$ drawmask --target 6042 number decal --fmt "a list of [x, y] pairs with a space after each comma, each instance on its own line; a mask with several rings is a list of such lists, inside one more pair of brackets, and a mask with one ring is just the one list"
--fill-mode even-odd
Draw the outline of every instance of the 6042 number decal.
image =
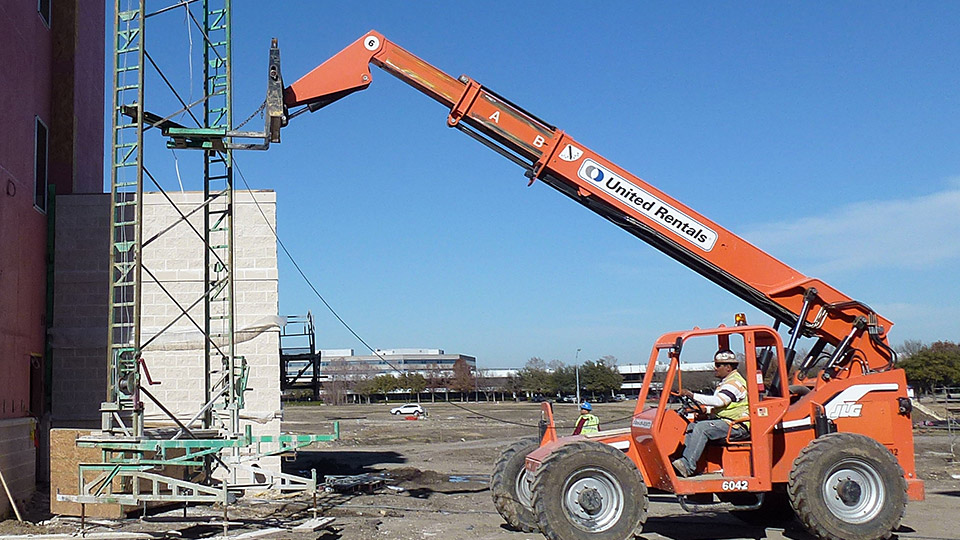
[[721, 486], [723, 491], [744, 491], [748, 489], [748, 481], [742, 480], [740, 481], [724, 481]]

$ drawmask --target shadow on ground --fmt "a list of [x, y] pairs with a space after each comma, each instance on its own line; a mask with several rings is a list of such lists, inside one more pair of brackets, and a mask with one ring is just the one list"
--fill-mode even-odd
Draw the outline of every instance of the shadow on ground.
[[[649, 517], [644, 526], [640, 538], [649, 538], [648, 534], [656, 534], [672, 540], [700, 540], [706, 538], [710, 538], [718, 540], [747, 538], [761, 540], [769, 537], [766, 528], [747, 524], [725, 514], [706, 514], [694, 517], [689, 514], [680, 514], [675, 516]], [[781, 533], [784, 537], [796, 540], [815, 540], [797, 523], [788, 527]]]
[[325, 475], [347, 475], [377, 472], [376, 466], [386, 464], [400, 464], [407, 463], [408, 459], [398, 452], [368, 451], [328, 451], [299, 451], [295, 459], [282, 462], [282, 472], [302, 476], [309, 476], [312, 469], [316, 469], [319, 478]]

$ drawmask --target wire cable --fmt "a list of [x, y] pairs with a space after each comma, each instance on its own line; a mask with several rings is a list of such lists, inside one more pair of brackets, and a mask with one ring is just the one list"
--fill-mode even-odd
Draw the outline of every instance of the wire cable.
[[387, 360], [368, 344], [337, 312], [312, 283], [296, 260], [287, 248], [278, 234], [275, 228], [268, 220], [265, 213], [253, 193], [253, 192], [234, 155], [233, 164], [235, 167], [258, 210], [273, 234], [284, 253], [294, 266], [307, 285], [320, 300], [323, 304], [340, 323], [345, 328], [361, 343], [372, 353], [376, 356], [383, 362], [398, 372], [403, 371]]
[[[382, 356], [378, 351], [373, 348], [343, 319], [313, 284], [281, 239], [275, 228], [267, 218], [257, 199], [238, 162], [234, 155], [233, 164], [258, 210], [283, 251], [308, 286], [341, 325], [345, 328], [374, 355], [391, 368], [398, 372], [404, 371]], [[475, 415], [502, 423], [524, 427], [539, 428], [539, 425], [534, 425], [498, 418], [466, 407], [451, 401], [446, 401], [450, 405]], [[635, 418], [636, 412], [631, 415], [605, 422], [611, 424]]]

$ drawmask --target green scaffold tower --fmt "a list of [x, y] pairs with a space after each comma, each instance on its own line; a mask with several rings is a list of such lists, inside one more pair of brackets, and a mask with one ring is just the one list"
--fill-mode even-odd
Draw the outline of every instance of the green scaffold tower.
[[[77, 440], [78, 446], [100, 449], [102, 461], [79, 465], [79, 493], [57, 497], [82, 504], [116, 503], [135, 506], [151, 502], [220, 503], [226, 508], [242, 490], [254, 488], [317, 492], [316, 472], [309, 479], [261, 468], [260, 459], [289, 452], [316, 442], [338, 439], [340, 426], [334, 422], [331, 435], [253, 435], [249, 424], [240, 423], [251, 368], [237, 352], [234, 256], [234, 150], [266, 150], [272, 142], [279, 142], [283, 86], [276, 43], [270, 51], [266, 99], [260, 110], [265, 120], [263, 131], [239, 131], [233, 127], [231, 66], [231, 0], [181, 1], [147, 12], [147, 0], [115, 0], [111, 148], [109, 331], [106, 399], [101, 405], [101, 429]], [[202, 339], [203, 373], [181, 373], [179, 377], [202, 377], [203, 405], [188, 418], [170, 411], [149, 389], [152, 381], [144, 351], [163, 341], [165, 334], [187, 322]], [[177, 13], [202, 41], [203, 96], [178, 90], [174, 78], [163, 72], [147, 46], [148, 28]], [[187, 301], [165, 284], [159, 273], [144, 265], [143, 250], [178, 225], [189, 227], [203, 247], [203, 286]], [[187, 208], [168, 194], [147, 165], [145, 155], [158, 161], [168, 150], [197, 150], [202, 156], [203, 196], [199, 203]], [[144, 183], [170, 204], [171, 220], [149, 238], [144, 238]], [[174, 308], [159, 311], [171, 314], [167, 323], [143, 333], [144, 277]], [[153, 85], [180, 109], [162, 116], [148, 111]], [[145, 402], [149, 401], [167, 417], [159, 428], [145, 422]], [[147, 152], [144, 134], [162, 133], [160, 151]], [[158, 51], [163, 50], [172, 33], [157, 31]], [[200, 227], [194, 217], [203, 214]]]

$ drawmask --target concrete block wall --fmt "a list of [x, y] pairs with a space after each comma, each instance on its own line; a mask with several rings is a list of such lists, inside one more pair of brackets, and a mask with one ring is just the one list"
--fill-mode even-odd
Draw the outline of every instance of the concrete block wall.
[[[14, 419], [0, 419], [0, 469], [7, 484], [22, 513], [24, 509], [22, 503], [30, 498], [34, 490], [35, 485], [37, 452], [34, 443], [34, 434], [35, 422], [33, 418], [16, 418]], [[0, 516], [13, 515], [12, 508], [6, 494], [0, 491]]]
[[[236, 191], [234, 209], [235, 329], [240, 330], [276, 317], [278, 313], [277, 243], [271, 228], [275, 226], [276, 201], [274, 192], [261, 191], [252, 193]], [[202, 230], [202, 212], [189, 218], [193, 228], [184, 222], [169, 230], [143, 250], [144, 267], [151, 269], [159, 283], [143, 272], [143, 310], [141, 321], [144, 343], [166, 326], [181, 312], [176, 304], [186, 307], [200, 298], [203, 290], [203, 242], [192, 229]], [[144, 357], [153, 378], [162, 383], [149, 389], [167, 408], [187, 419], [203, 405], [203, 344], [200, 331], [184, 316], [144, 349]], [[263, 418], [280, 410], [278, 333], [270, 330], [236, 346], [237, 355], [244, 357], [250, 367], [249, 390], [245, 395], [245, 415]], [[179, 219], [176, 209], [160, 196], [145, 196], [144, 201], [144, 238], [149, 238]], [[202, 193], [170, 193], [171, 198], [184, 213], [200, 204]], [[279, 435], [279, 418], [264, 425], [253, 424], [254, 434]], [[147, 418], [160, 418], [164, 415], [152, 402], [146, 401]], [[188, 312], [195, 321], [202, 324], [202, 302]], [[221, 370], [221, 363], [214, 357], [211, 368], [217, 373]], [[217, 331], [219, 323], [213, 322], [213, 330]]]
[[[56, 287], [54, 420], [57, 426], [69, 425], [65, 420], [97, 420], [99, 404], [105, 398], [109, 235], [109, 195], [95, 196], [73, 196], [58, 198], [57, 254], [58, 264]], [[143, 248], [141, 340], [144, 344], [181, 314], [178, 303], [185, 308], [198, 302], [188, 313], [202, 328], [203, 304], [200, 300], [203, 289], [203, 240], [193, 230], [203, 231], [202, 211], [188, 218], [193, 228], [183, 221]], [[278, 312], [277, 243], [271, 228], [276, 226], [276, 199], [273, 191], [235, 192], [234, 216], [235, 330], [277, 319]], [[153, 380], [160, 383], [146, 389], [182, 420], [189, 420], [203, 405], [203, 341], [201, 332], [188, 317], [182, 317], [144, 349], [143, 357]], [[278, 331], [263, 332], [236, 346], [237, 355], [245, 357], [251, 370], [243, 415], [262, 419], [274, 417], [280, 408]], [[180, 215], [161, 193], [146, 193], [143, 202], [143, 238], [148, 239], [180, 219]], [[184, 214], [197, 207], [202, 200], [202, 192], [169, 193]], [[251, 423], [254, 435], [278, 435], [281, 427], [278, 416], [264, 423]], [[166, 415], [149, 399], [144, 398], [147, 421], [167, 421]], [[266, 468], [279, 470], [279, 458], [260, 463]], [[214, 371], [222, 369], [216, 356], [211, 363]]]
[[99, 425], [98, 410], [101, 402], [105, 399], [108, 313], [110, 194], [105, 194], [62, 195], [57, 199], [54, 278], [54, 311], [50, 339], [53, 350], [52, 413], [55, 424], [79, 426], [85, 423]]

